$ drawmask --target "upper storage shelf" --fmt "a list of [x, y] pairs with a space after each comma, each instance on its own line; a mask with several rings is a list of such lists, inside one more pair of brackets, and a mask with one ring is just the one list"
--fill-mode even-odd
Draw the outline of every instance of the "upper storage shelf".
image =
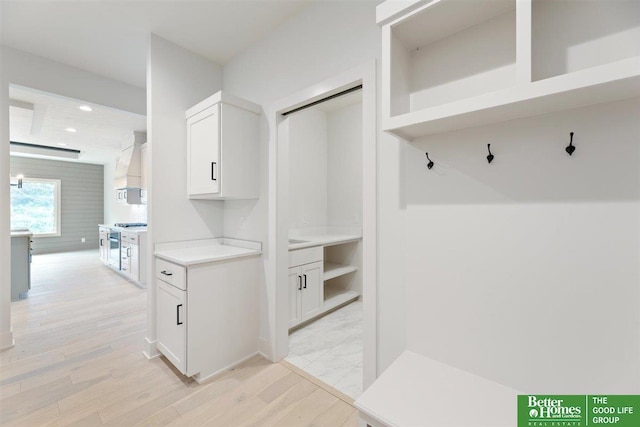
[[383, 28], [383, 129], [409, 140], [420, 136], [497, 122], [559, 110], [632, 97], [640, 95], [640, 2], [633, 0], [585, 0], [575, 1], [553, 0], [416, 0], [412, 2], [400, 2], [389, 0], [378, 6], [378, 22]]

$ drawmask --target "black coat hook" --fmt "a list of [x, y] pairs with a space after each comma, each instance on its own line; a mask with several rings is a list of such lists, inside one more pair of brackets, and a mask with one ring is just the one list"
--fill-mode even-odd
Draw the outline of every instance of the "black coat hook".
[[491, 152], [490, 148], [490, 144], [487, 144], [487, 148], [489, 153], [486, 158], [489, 164], [493, 161], [494, 157], [494, 156]]
[[427, 169], [432, 169], [434, 165], [434, 162], [429, 158], [428, 153], [425, 153], [426, 157], [428, 161], [427, 167], [429, 168]]
[[576, 148], [573, 144], [573, 140], [574, 132], [570, 132], [570, 143], [565, 149], [566, 152], [571, 156], [576, 149]]

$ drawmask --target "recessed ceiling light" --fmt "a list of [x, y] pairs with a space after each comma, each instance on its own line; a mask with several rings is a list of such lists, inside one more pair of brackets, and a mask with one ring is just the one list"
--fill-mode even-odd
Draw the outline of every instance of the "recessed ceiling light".
[[74, 133], [78, 131], [74, 128], [68, 127], [70, 128], [66, 128], [66, 131], [69, 132]]
[[64, 147], [68, 145], [64, 143], [59, 143], [56, 145]]
[[92, 111], [92, 108], [89, 106], [87, 105], [83, 105], [78, 108], [83, 111], [90, 112]]

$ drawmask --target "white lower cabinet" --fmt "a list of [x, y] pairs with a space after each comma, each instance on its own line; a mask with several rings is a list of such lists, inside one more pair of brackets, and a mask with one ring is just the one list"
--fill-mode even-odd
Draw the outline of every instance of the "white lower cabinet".
[[177, 288], [162, 281], [158, 281], [157, 308], [157, 326], [158, 348], [171, 362], [175, 366], [182, 372], [186, 373], [186, 326], [184, 321], [186, 318], [186, 291]]
[[109, 237], [109, 229], [104, 227], [99, 227], [99, 250], [100, 258], [105, 264], [109, 264], [109, 244], [110, 246]]
[[131, 233], [121, 232], [121, 272], [134, 282], [141, 283], [145, 283], [145, 279], [141, 272], [145, 270], [141, 267], [145, 260], [142, 258], [140, 249], [141, 241], [140, 235], [137, 233]]
[[248, 257], [210, 263], [184, 266], [156, 258], [155, 276], [158, 285], [157, 302], [157, 348], [183, 374], [194, 378], [199, 382], [231, 367], [257, 353], [259, 338], [259, 257]]
[[295, 326], [320, 314], [323, 307], [323, 272], [322, 249], [313, 248], [311, 249], [296, 251], [296, 253], [290, 253], [289, 284], [289, 310], [290, 316], [289, 327]]

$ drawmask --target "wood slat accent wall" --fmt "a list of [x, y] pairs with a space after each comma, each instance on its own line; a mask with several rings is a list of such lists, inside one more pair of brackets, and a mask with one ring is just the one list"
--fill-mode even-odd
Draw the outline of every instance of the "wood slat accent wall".
[[[10, 166], [12, 176], [22, 173], [26, 178], [61, 179], [61, 237], [49, 237], [33, 238], [33, 254], [61, 252], [98, 248], [98, 224], [103, 222], [104, 216], [104, 180], [103, 166], [99, 165], [12, 156]], [[86, 238], [86, 243], [81, 243], [82, 237]]]

